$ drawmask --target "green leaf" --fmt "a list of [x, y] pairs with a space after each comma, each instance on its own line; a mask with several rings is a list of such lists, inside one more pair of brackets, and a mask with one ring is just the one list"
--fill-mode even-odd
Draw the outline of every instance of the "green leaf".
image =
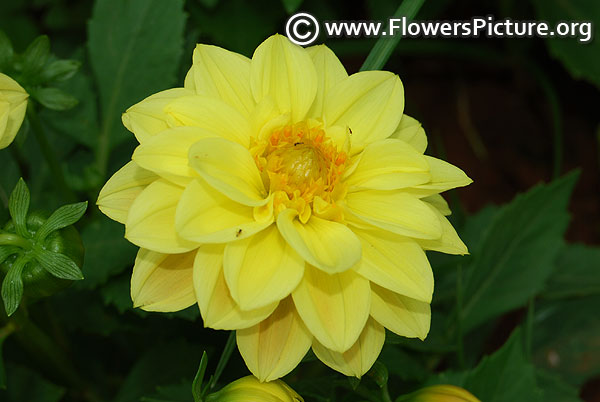
[[301, 5], [303, 1], [304, 0], [282, 0], [282, 3], [288, 15], [289, 14], [290, 15], [297, 11]]
[[4, 391], [0, 391], [0, 399], [4, 402], [57, 402], [61, 401], [66, 392], [65, 388], [56, 385], [44, 379], [36, 372], [21, 366], [13, 365], [7, 366], [7, 389]]
[[44, 269], [55, 277], [70, 280], [80, 280], [84, 279], [80, 269], [75, 262], [65, 255], [41, 249], [35, 251], [33, 255], [34, 257]]
[[192, 394], [195, 402], [202, 402], [202, 386], [205, 373], [207, 367], [208, 361], [207, 355], [205, 351], [203, 351], [201, 359], [198, 370], [194, 378], [192, 385]]
[[523, 305], [542, 288], [553, 267], [553, 263], [562, 243], [563, 235], [569, 220], [567, 204], [578, 175], [570, 174], [549, 184], [537, 186], [525, 194], [517, 196], [512, 202], [502, 208], [495, 216], [481, 243], [478, 254], [474, 255], [465, 273], [463, 308], [461, 312], [463, 328], [466, 332], [489, 319]]
[[[547, 38], [546, 43], [552, 55], [561, 61], [574, 78], [587, 80], [600, 88], [600, 43], [597, 39], [590, 42], [584, 43], [575, 38]], [[600, 20], [600, 5], [597, 1], [581, 0], [571, 0], [567, 2], [560, 0], [533, 0], [536, 12], [537, 19], [548, 21], [551, 26], [563, 21], [591, 21], [590, 32], [592, 38], [596, 38], [600, 35], [595, 21]]]
[[81, 66], [81, 62], [74, 60], [57, 60], [52, 62], [46, 67], [44, 69], [41, 74], [41, 78], [43, 82], [50, 82], [63, 81], [68, 79], [75, 75]]
[[[360, 69], [360, 71], [378, 70], [382, 68], [390, 57], [401, 37], [400, 33], [396, 32], [395, 36], [382, 36], [379, 38], [367, 57]], [[408, 21], [412, 20], [419, 11], [425, 0], [403, 0], [393, 16], [393, 18], [406, 17]], [[389, 30], [387, 26], [385, 30]]]
[[78, 100], [72, 96], [57, 88], [51, 87], [46, 88], [38, 88], [30, 92], [32, 97], [33, 97], [44, 106], [49, 109], [59, 111], [69, 110], [78, 104]]
[[0, 71], [5, 71], [12, 60], [14, 54], [12, 45], [10, 40], [2, 30], [0, 30]]
[[12, 192], [9, 199], [9, 211], [16, 229], [17, 234], [23, 237], [29, 238], [30, 235], [27, 229], [26, 222], [27, 213], [29, 209], [30, 197], [29, 189], [23, 179], [20, 178]]
[[600, 306], [600, 295], [595, 295], [573, 300], [558, 300], [538, 302], [536, 306], [532, 343], [534, 362], [537, 366], [551, 373], [558, 375], [571, 385], [578, 387], [590, 378], [600, 374], [600, 356], [598, 352], [600, 343], [600, 317], [598, 313]]
[[51, 215], [42, 225], [35, 234], [36, 241], [43, 242], [50, 233], [74, 224], [83, 216], [87, 208], [87, 201], [65, 205], [54, 211]]
[[545, 402], [582, 402], [578, 395], [579, 394], [578, 389], [566, 383], [559, 377], [538, 369], [536, 374], [538, 386], [542, 390], [543, 394], [542, 400]]
[[48, 38], [45, 34], [38, 37], [28, 46], [23, 55], [23, 74], [28, 77], [31, 78], [41, 72], [50, 54], [50, 43]]
[[[107, 162], [110, 148], [129, 138], [122, 126], [120, 115], [130, 106], [148, 96], [161, 90], [174, 86], [183, 44], [183, 33], [185, 18], [182, 0], [97, 0], [95, 4], [92, 17], [88, 25], [90, 62], [96, 79], [100, 94], [100, 108], [102, 112], [102, 119], [98, 153], [103, 165]], [[106, 166], [102, 166], [101, 171], [105, 171]]]
[[558, 257], [555, 270], [549, 279], [542, 296], [549, 299], [561, 298], [590, 296], [588, 295], [600, 294], [600, 248], [588, 246], [581, 244], [573, 244], [571, 245], [566, 245], [561, 251]]
[[22, 273], [24, 268], [30, 260], [28, 256], [20, 256], [15, 261], [3, 280], [2, 285], [1, 294], [7, 316], [11, 316], [18, 308], [23, 295], [23, 288]]

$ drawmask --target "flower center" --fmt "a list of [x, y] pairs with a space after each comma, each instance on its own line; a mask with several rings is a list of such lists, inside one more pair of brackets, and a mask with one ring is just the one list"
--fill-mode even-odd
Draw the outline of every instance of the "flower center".
[[310, 127], [305, 121], [274, 130], [267, 140], [254, 146], [253, 154], [266, 186], [274, 197], [274, 209], [276, 214], [287, 208], [293, 208], [297, 210], [302, 220], [307, 219], [314, 208], [314, 203], [319, 203], [319, 209], [323, 209], [323, 205], [327, 204], [332, 205], [339, 197], [343, 187], [340, 183], [340, 179], [346, 166], [347, 156], [344, 152], [340, 152], [331, 140], [320, 127]]

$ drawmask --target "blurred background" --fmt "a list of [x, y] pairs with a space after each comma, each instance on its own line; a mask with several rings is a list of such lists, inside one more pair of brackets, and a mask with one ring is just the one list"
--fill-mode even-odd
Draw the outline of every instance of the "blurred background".
[[[459, 166], [474, 180], [474, 184], [446, 196], [454, 212], [452, 221], [459, 227], [471, 216], [490, 204], [502, 205], [540, 182], [547, 182], [577, 168], [581, 172], [568, 208], [572, 218], [566, 234], [567, 241], [599, 246], [600, 240], [600, 38], [583, 45], [575, 39], [478, 39], [402, 39], [384, 69], [398, 73], [405, 87], [405, 113], [421, 121], [429, 137], [428, 152]], [[111, 151], [105, 173], [91, 163], [96, 153], [90, 144], [105, 114], [102, 79], [92, 80], [96, 69], [103, 67], [87, 49], [94, 2], [70, 0], [13, 0], [0, 2], [0, 28], [10, 38], [16, 51], [21, 53], [38, 34], [49, 35], [53, 53], [60, 57], [81, 60], [83, 69], [63, 87], [80, 100], [78, 107], [63, 113], [44, 110], [40, 117], [48, 122], [48, 133], [60, 157], [70, 187], [94, 200], [100, 184], [129, 159], [136, 142], [120, 124], [118, 116], [128, 106], [161, 89], [182, 85], [196, 42], [215, 44], [250, 57], [257, 45], [274, 32], [283, 33], [286, 19], [297, 10], [310, 12], [320, 20], [384, 20], [393, 15], [399, 3], [389, 0], [349, 2], [309, 0], [256, 1], [228, 0], [185, 0], [179, 29], [184, 30], [180, 51], [171, 54], [176, 66], [165, 80], [137, 88], [122, 99], [113, 123], [120, 139]], [[209, 350], [209, 367], [213, 368], [228, 335], [203, 328], [195, 307], [176, 314], [151, 314], [132, 310], [128, 289], [135, 248], [122, 239], [122, 228], [93, 210], [82, 233], [86, 244], [85, 281], [31, 311], [45, 331], [52, 332], [79, 368], [85, 367], [84, 377], [98, 383], [100, 400], [133, 401], [156, 392], [171, 395], [173, 400], [189, 400], [180, 384], [190, 382], [203, 349]], [[415, 19], [422, 20], [463, 20], [491, 14], [497, 19], [542, 20], [589, 20], [600, 24], [600, 3], [594, 0], [427, 0]], [[597, 304], [592, 311], [596, 316], [581, 341], [571, 333], [556, 349], [541, 347], [533, 356], [534, 365], [565, 376], [583, 401], [600, 401], [600, 327]], [[21, 401], [97, 400], [97, 396], [67, 389], [65, 381], [23, 352], [23, 346], [11, 337], [3, 347], [9, 378], [9, 392], [0, 394], [0, 400]], [[24, 133], [18, 137], [17, 152], [0, 151], [2, 198], [6, 198], [21, 173], [31, 186], [34, 206], [52, 208], [66, 202], [54, 189], [36, 143]], [[500, 347], [526, 312], [523, 307], [502, 316], [484, 329], [484, 340], [473, 346], [473, 360]], [[316, 43], [326, 43], [338, 55], [349, 73], [357, 72], [376, 40], [372, 39], [321, 39]], [[222, 381], [229, 381], [246, 374], [245, 368], [236, 350]], [[299, 379], [332, 373], [315, 363], [300, 367]], [[414, 366], [416, 370], [440, 371], [454, 364], [443, 359]], [[586, 260], [585, 264], [600, 265], [600, 253], [585, 253]], [[401, 371], [400, 379], [411, 385], [421, 380]], [[567, 360], [556, 360], [561, 346], [569, 347]], [[385, 361], [408, 358], [395, 352], [384, 356]], [[154, 68], [150, 61], [140, 60], [139, 70]], [[563, 324], [558, 319], [545, 328], [550, 332]], [[35, 161], [28, 167], [19, 158]], [[527, 215], [522, 217], [522, 226], [528, 225]], [[580, 260], [565, 261], [566, 268]]]

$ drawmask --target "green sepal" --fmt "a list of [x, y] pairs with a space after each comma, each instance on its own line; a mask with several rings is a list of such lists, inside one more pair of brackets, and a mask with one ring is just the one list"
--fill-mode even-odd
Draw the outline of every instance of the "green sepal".
[[61, 111], [69, 110], [78, 104], [78, 100], [74, 97], [57, 88], [52, 87], [38, 88], [30, 90], [30, 95], [45, 107], [52, 110]]
[[8, 272], [2, 283], [1, 295], [3, 300], [7, 316], [11, 316], [18, 308], [23, 295], [23, 283], [21, 275], [25, 266], [30, 262], [30, 256], [19, 256], [15, 261], [11, 268]]
[[383, 363], [376, 361], [366, 375], [371, 377], [380, 388], [382, 388], [387, 385], [389, 375], [387, 367]]
[[81, 280], [84, 278], [82, 272], [74, 261], [66, 255], [41, 249], [39, 249], [34, 251], [33, 258], [49, 273], [58, 278], [70, 280]]
[[39, 242], [43, 242], [49, 234], [55, 231], [71, 225], [77, 222], [84, 214], [87, 208], [87, 201], [81, 202], [62, 206], [53, 212], [51, 215], [42, 225], [37, 231], [35, 235], [35, 240]]
[[67, 80], [77, 73], [81, 65], [81, 62], [74, 60], [66, 59], [68, 60], [57, 60], [50, 63], [43, 70], [40, 75], [41, 81], [45, 83], [62, 81]]
[[21, 177], [12, 192], [9, 199], [9, 212], [15, 225], [16, 233], [23, 237], [28, 238], [30, 237], [29, 233], [27, 229], [26, 220], [30, 202], [30, 194], [26, 184]]
[[8, 257], [22, 250], [18, 247], [9, 245], [3, 245], [5, 246], [0, 246], [0, 264], [4, 262]]
[[198, 370], [194, 378], [192, 385], [192, 394], [195, 402], [201, 402], [203, 399], [202, 390], [202, 386], [204, 377], [208, 362], [207, 355], [205, 350], [202, 355]]
[[47, 61], [50, 54], [50, 43], [48, 38], [45, 34], [38, 37], [28, 46], [23, 55], [23, 73], [27, 78], [34, 77], [41, 72]]

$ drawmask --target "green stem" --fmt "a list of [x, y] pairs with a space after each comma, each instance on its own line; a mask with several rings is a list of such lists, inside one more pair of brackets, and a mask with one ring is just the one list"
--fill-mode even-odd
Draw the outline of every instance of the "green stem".
[[73, 191], [68, 186], [65, 179], [64, 174], [54, 150], [48, 141], [44, 130], [38, 116], [33, 103], [29, 102], [27, 109], [27, 115], [33, 132], [39, 145], [57, 186], [61, 193], [70, 201], [75, 201], [77, 198]]
[[31, 249], [31, 243], [22, 237], [16, 234], [8, 233], [0, 233], [0, 246], [7, 245], [16, 246], [25, 249]]
[[219, 378], [228, 362], [231, 355], [235, 347], [236, 341], [236, 335], [235, 331], [231, 331], [229, 337], [221, 355], [213, 376], [210, 381], [210, 386], [207, 388], [212, 390], [216, 385], [219, 379]]
[[386, 382], [382, 388], [381, 387], [382, 398], [383, 402], [392, 402], [391, 396], [390, 396], [387, 384]]
[[[400, 33], [396, 33], [391, 36], [383, 36], [379, 38], [367, 57], [360, 70], [360, 71], [377, 70], [381, 69], [389, 59], [394, 49], [397, 45], [401, 38]], [[412, 20], [417, 13], [419, 11], [425, 0], [404, 0], [398, 8], [392, 18], [406, 17], [407, 21]], [[389, 26], [386, 32], [390, 32]]]

